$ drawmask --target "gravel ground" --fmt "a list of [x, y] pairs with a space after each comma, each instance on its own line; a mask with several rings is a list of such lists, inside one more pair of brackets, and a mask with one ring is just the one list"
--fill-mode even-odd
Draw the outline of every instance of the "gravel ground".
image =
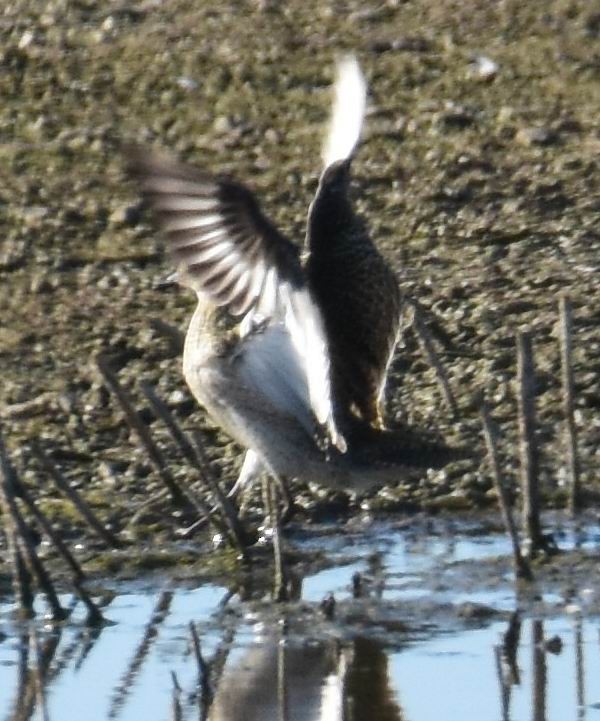
[[[432, 370], [409, 329], [394, 364], [389, 413], [478, 449], [482, 442], [473, 394], [483, 388], [502, 427], [505, 467], [510, 478], [515, 469], [515, 334], [522, 329], [534, 333], [543, 478], [551, 497], [560, 499], [565, 473], [561, 441], [560, 358], [556, 332], [558, 296], [566, 290], [574, 303], [576, 412], [584, 484], [594, 498], [600, 440], [600, 351], [598, 151], [600, 147], [600, 4], [567, 1], [443, 2], [436, 0], [339, 3], [255, 0], [210, 3], [188, 0], [121, 2], [8, 0], [0, 11], [0, 216], [3, 228], [0, 243], [0, 424], [25, 481], [40, 480], [46, 510], [77, 532], [78, 522], [48, 486], [27, 451], [27, 440], [37, 438], [107, 521], [122, 529], [132, 512], [161, 488], [157, 474], [129, 431], [95, 368], [95, 355], [108, 352], [178, 478], [194, 478], [140, 394], [140, 380], [150, 382], [186, 428], [200, 427], [215, 467], [229, 482], [238, 466], [240, 453], [197, 411], [182, 380], [179, 359], [152, 323], [155, 318], [184, 329], [193, 301], [184, 291], [155, 289], [156, 281], [169, 272], [160, 241], [141, 212], [134, 188], [126, 183], [119, 146], [124, 139], [164, 146], [212, 171], [233, 173], [256, 189], [268, 214], [291, 237], [301, 243], [306, 213], [320, 170], [320, 144], [327, 117], [335, 55], [355, 50], [369, 80], [370, 109], [355, 166], [355, 200], [408, 294], [422, 303], [460, 406], [459, 419], [450, 418]], [[464, 464], [377, 496], [370, 505], [462, 508], [493, 501], [487, 470]], [[157, 533], [166, 517], [178, 525], [161, 501], [146, 515], [143, 533]]]

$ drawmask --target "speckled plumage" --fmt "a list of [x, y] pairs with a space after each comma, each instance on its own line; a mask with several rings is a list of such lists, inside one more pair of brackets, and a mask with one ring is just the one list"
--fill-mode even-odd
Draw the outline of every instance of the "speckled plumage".
[[348, 160], [335, 162], [325, 170], [309, 212], [307, 235], [308, 254], [305, 269], [311, 291], [322, 313], [329, 344], [333, 393], [338, 421], [344, 429], [357, 417], [375, 428], [383, 428], [383, 394], [388, 369], [400, 330], [401, 295], [395, 275], [372, 241], [363, 220], [354, 212], [349, 195], [350, 164]]

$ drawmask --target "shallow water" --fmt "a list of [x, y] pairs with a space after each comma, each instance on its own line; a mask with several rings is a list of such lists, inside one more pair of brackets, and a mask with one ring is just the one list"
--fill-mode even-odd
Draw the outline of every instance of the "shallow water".
[[[329, 535], [294, 541], [295, 545], [324, 549], [336, 565], [302, 579], [301, 601], [276, 610], [269, 603], [243, 603], [219, 585], [137, 585], [96, 595], [109, 622], [96, 633], [84, 627], [84, 612], [77, 607], [59, 632], [36, 620], [34, 636], [11, 620], [11, 603], [0, 601], [0, 719], [41, 718], [34, 668], [45, 668], [45, 700], [49, 719], [149, 721], [177, 718], [173, 698], [177, 696], [182, 718], [199, 718], [198, 668], [190, 640], [189, 622], [195, 622], [204, 658], [211, 665], [213, 698], [206, 717], [215, 721], [324, 720], [348, 719], [361, 720], [462, 721], [600, 719], [600, 620], [585, 603], [594, 595], [593, 580], [575, 590], [541, 586], [527, 601], [515, 589], [509, 564], [501, 564], [510, 547], [501, 534], [476, 535], [467, 527], [438, 529], [429, 534], [378, 525], [344, 538]], [[557, 536], [563, 550], [578, 545], [597, 553], [598, 535], [592, 527], [581, 538], [569, 530]], [[337, 601], [332, 620], [319, 611], [319, 603], [331, 592]], [[484, 604], [478, 612], [462, 613], [461, 608], [477, 608], [473, 604]], [[512, 611], [523, 609], [516, 624]], [[174, 674], [181, 691], [174, 695]]]

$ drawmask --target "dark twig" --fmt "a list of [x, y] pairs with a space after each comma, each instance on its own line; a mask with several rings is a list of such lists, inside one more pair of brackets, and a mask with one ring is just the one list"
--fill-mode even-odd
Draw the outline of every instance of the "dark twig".
[[128, 393], [121, 384], [116, 374], [112, 369], [105, 355], [99, 354], [96, 359], [97, 366], [108, 388], [113, 394], [123, 410], [126, 420], [131, 429], [135, 432], [164, 484], [169, 490], [173, 500], [179, 507], [185, 507], [190, 504], [180, 485], [172, 475], [160, 450], [154, 441], [148, 428], [135, 409]]
[[81, 583], [85, 580], [85, 575], [78, 562], [74, 557], [50, 524], [43, 513], [38, 507], [23, 483], [17, 481], [18, 496], [21, 498], [44, 532], [50, 539], [53, 543], [57, 551], [69, 566], [72, 570], [74, 587], [77, 594], [86, 607], [88, 612], [88, 616], [87, 621], [88, 625], [96, 625], [102, 623], [103, 619], [102, 615]]
[[[141, 382], [140, 387], [151, 406], [154, 413], [166, 426], [173, 439], [188, 462], [198, 469], [198, 454], [166, 404], [159, 398], [152, 387], [147, 383]], [[190, 488], [185, 487], [184, 491], [187, 497], [202, 516], [189, 528], [185, 530], [191, 534], [198, 524], [202, 525], [206, 521], [210, 522], [218, 533], [224, 533], [224, 525], [210, 507]]]
[[560, 340], [563, 401], [563, 410], [565, 418], [565, 442], [569, 475], [569, 509], [572, 514], [576, 514], [581, 504], [580, 492], [579, 463], [577, 448], [577, 432], [574, 415], [574, 387], [572, 353], [572, 308], [570, 300], [566, 295], [561, 295], [559, 303], [560, 318], [559, 325], [560, 330], [559, 334]]
[[86, 608], [87, 612], [86, 624], [89, 626], [98, 626], [104, 623], [104, 617], [97, 606], [87, 592], [80, 582], [74, 582], [74, 588], [76, 593], [79, 597]]
[[213, 700], [213, 692], [210, 681], [210, 672], [207, 664], [202, 655], [200, 642], [195, 624], [191, 621], [189, 625], [193, 648], [197, 666], [198, 673], [199, 705], [200, 718], [205, 718]]
[[38, 442], [34, 440], [31, 443], [31, 450], [38, 461], [44, 473], [51, 477], [58, 489], [67, 499], [71, 501], [81, 516], [95, 533], [100, 538], [112, 548], [122, 548], [122, 543], [107, 529], [102, 524], [97, 518], [89, 505], [76, 489], [72, 487], [62, 475], [56, 466]]
[[227, 525], [232, 541], [245, 557], [245, 550], [247, 543], [246, 534], [234, 506], [221, 489], [205, 454], [201, 434], [197, 431], [193, 431], [193, 438], [197, 456], [196, 465], [222, 513]]
[[162, 592], [159, 597], [151, 616], [144, 630], [143, 636], [135, 651], [133, 656], [115, 691], [109, 708], [108, 717], [113, 718], [120, 706], [124, 703], [143, 664], [148, 655], [151, 647], [158, 635], [158, 630], [169, 614], [173, 596], [172, 592]]
[[[19, 613], [24, 618], [30, 618], [34, 617], [33, 604], [34, 599], [31, 586], [31, 577], [28, 571], [19, 548], [16, 528], [3, 492], [0, 492], [0, 505], [2, 509], [8, 547], [13, 569], [12, 582]], [[0, 431], [0, 486], [7, 489], [14, 489], [14, 483], [16, 475], [10, 460]]]
[[544, 635], [543, 620], [532, 619], [532, 635], [531, 644], [533, 649], [532, 658], [533, 665], [532, 674], [533, 679], [532, 690], [532, 700], [531, 700], [533, 712], [532, 717], [533, 721], [546, 721], [547, 717], [546, 712], [547, 688], [547, 672], [546, 653], [544, 641]]
[[511, 683], [507, 680], [504, 668], [504, 662], [501, 645], [498, 644], [494, 646], [494, 653], [497, 676], [500, 689], [500, 694], [502, 709], [501, 721], [509, 721], [510, 717], [509, 715], [511, 691]]
[[10, 510], [16, 525], [18, 534], [18, 546], [22, 553], [30, 575], [35, 578], [38, 586], [44, 594], [50, 607], [52, 619], [55, 621], [61, 621], [65, 619], [68, 614], [62, 607], [51, 579], [43, 564], [36, 553], [34, 546], [31, 540], [31, 532], [24, 520], [15, 504]]
[[43, 531], [50, 539], [58, 552], [63, 558], [72, 571], [74, 581], [79, 582], [85, 580], [85, 575], [80, 565], [55, 531], [43, 513], [38, 507], [24, 484], [18, 481], [17, 486], [18, 491], [17, 496], [22, 499], [29, 511], [39, 524]]
[[35, 669], [34, 669], [37, 704], [41, 714], [43, 721], [49, 721], [49, 719], [46, 702], [45, 687], [45, 683], [42, 666], [40, 648], [36, 628], [32, 623], [30, 631], [30, 638], [35, 660]]
[[535, 436], [535, 376], [533, 350], [531, 334], [524, 332], [520, 332], [517, 337], [518, 398], [519, 412], [519, 440], [523, 505], [522, 510], [522, 520], [523, 530], [529, 546], [529, 554], [533, 556], [545, 547], [541, 530], [538, 467], [538, 451]]
[[13, 567], [12, 581], [20, 616], [25, 619], [33, 618], [35, 614], [33, 608], [34, 595], [31, 586], [31, 577], [28, 571], [21, 552], [19, 546], [14, 525], [8, 518], [9, 514], [7, 510], [3, 509], [3, 514], [6, 520], [7, 530], [7, 539], [9, 550], [9, 554]]
[[139, 386], [151, 406], [154, 413], [165, 425], [169, 431], [173, 439], [186, 459], [191, 465], [195, 466], [197, 461], [197, 456], [193, 446], [185, 433], [181, 428], [168, 407], [158, 396], [152, 386], [146, 382], [141, 382]]
[[176, 672], [171, 671], [172, 685], [172, 701], [171, 710], [172, 708], [171, 717], [172, 721], [182, 721], [183, 716], [182, 714], [181, 701], [180, 701], [182, 690], [177, 678]]
[[406, 300], [413, 312], [412, 324], [420, 346], [430, 365], [434, 370], [447, 405], [454, 419], [457, 415], [458, 409], [456, 401], [450, 385], [447, 373], [435, 349], [432, 337], [424, 320], [423, 310], [418, 302], [413, 300]]
[[[584, 644], [582, 624], [582, 619], [580, 614], [575, 617], [575, 637], [574, 641], [575, 651], [575, 668], [576, 688], [577, 708], [580, 710], [586, 708], [585, 691], [585, 674], [584, 651]], [[578, 718], [584, 718], [582, 715]]]
[[31, 531], [23, 518], [17, 505], [15, 497], [16, 485], [18, 481], [15, 471], [11, 463], [2, 439], [0, 437], [0, 452], [2, 475], [0, 479], [0, 498], [2, 507], [7, 518], [10, 518], [11, 525], [15, 532], [16, 544], [18, 549], [21, 553], [30, 575], [34, 577], [47, 599], [54, 620], [63, 620], [66, 616], [66, 612], [62, 608], [51, 580], [36, 552], [31, 537]]
[[514, 611], [511, 615], [507, 629], [503, 636], [502, 651], [503, 656], [507, 663], [511, 674], [511, 682], [515, 685], [519, 685], [521, 681], [520, 673], [517, 662], [517, 653], [521, 636], [521, 619], [519, 611]]
[[34, 598], [31, 586], [31, 577], [28, 571], [20, 550], [17, 538], [16, 531], [8, 510], [3, 501], [3, 496], [0, 492], [0, 503], [2, 509], [8, 548], [13, 570], [12, 577], [12, 583], [15, 596], [17, 602], [18, 614], [24, 619], [29, 619], [34, 617], [33, 603]]
[[513, 560], [516, 577], [532, 581], [533, 576], [529, 564], [522, 555], [518, 536], [511, 510], [507, 490], [500, 474], [500, 470], [497, 447], [497, 429], [493, 424], [487, 404], [482, 400], [480, 407], [480, 411], [489, 461], [504, 523], [511, 541], [513, 552]]

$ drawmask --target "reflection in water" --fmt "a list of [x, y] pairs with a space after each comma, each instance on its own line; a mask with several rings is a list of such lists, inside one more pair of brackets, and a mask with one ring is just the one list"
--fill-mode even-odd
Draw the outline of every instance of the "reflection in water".
[[20, 636], [18, 672], [18, 684], [14, 699], [13, 710], [9, 717], [10, 721], [26, 721], [32, 717], [41, 696], [45, 695], [46, 685], [48, 681], [50, 665], [53, 659], [60, 640], [60, 631], [53, 632], [41, 642], [38, 638], [35, 644], [35, 653], [29, 652], [33, 645], [31, 640], [32, 636], [30, 628]]
[[546, 721], [546, 697], [547, 679], [546, 652], [544, 640], [544, 633], [543, 622], [535, 619], [532, 623], [532, 638], [531, 642], [532, 648], [533, 678], [532, 690], [533, 692], [532, 701], [533, 717], [534, 721]]
[[[354, 555], [341, 548], [340, 564], [297, 581], [296, 592], [303, 600], [275, 611], [260, 604], [262, 588], [249, 586], [223, 598], [226, 589], [214, 586], [185, 587], [166, 592], [113, 594], [102, 603], [108, 624], [92, 630], [85, 627], [85, 609], [78, 603], [66, 624], [51, 630], [38, 620], [38, 652], [27, 625], [12, 620], [10, 603], [0, 601], [0, 721], [25, 721], [42, 717], [44, 695], [50, 721], [141, 721], [170, 719], [224, 721], [417, 721], [443, 720], [564, 721], [593, 721], [600, 698], [600, 653], [596, 618], [565, 615], [563, 594], [545, 592], [529, 610], [543, 609], [544, 621], [512, 613], [518, 600], [511, 578], [499, 577], [490, 585], [477, 586], [477, 574], [463, 578], [465, 558], [487, 561], [507, 543], [499, 537], [430, 538], [426, 545], [418, 533], [415, 537], [392, 534], [393, 542], [354, 539]], [[497, 610], [479, 622], [460, 620], [454, 610], [464, 601], [482, 600]], [[198, 631], [201, 654], [195, 652], [190, 633], [190, 620]], [[289, 610], [288, 623], [281, 625], [272, 617]], [[331, 609], [330, 618], [318, 608], [325, 597]], [[583, 539], [586, 546], [597, 541], [597, 534]], [[563, 545], [570, 539], [568, 527], [560, 540]], [[206, 662], [206, 672], [198, 661], [199, 654]]]
[[521, 621], [519, 612], [514, 612], [511, 616], [507, 629], [503, 636], [503, 642], [494, 647], [497, 672], [501, 691], [501, 699], [502, 721], [509, 721], [511, 693], [513, 686], [519, 686], [521, 677], [517, 661], [517, 655], [520, 639]]
[[173, 592], [163, 592], [160, 596], [145, 629], [139, 644], [114, 694], [108, 713], [108, 718], [116, 718], [125, 702], [131, 688], [134, 683], [154, 641], [158, 634], [158, 629], [168, 616], [173, 597]]
[[586, 718], [585, 696], [585, 680], [584, 669], [585, 665], [584, 661], [583, 638], [582, 620], [580, 616], [575, 617], [575, 644], [576, 680], [577, 710], [577, 718], [582, 721]]
[[[586, 695], [600, 696], [600, 653], [595, 622], [585, 618], [525, 619], [514, 613], [508, 621], [492, 620], [482, 627], [443, 633], [434, 630], [427, 636], [404, 630], [400, 637], [389, 638], [390, 648], [362, 635], [340, 639], [316, 637], [303, 627], [287, 633], [285, 625], [240, 619], [209, 630], [199, 623], [203, 653], [208, 671], [200, 673], [186, 621], [193, 599], [179, 603], [176, 591], [145, 599], [144, 614], [132, 595], [109, 611], [120, 622], [93, 632], [67, 624], [62, 630], [40, 629], [37, 653], [27, 624], [18, 627], [22, 636], [12, 638], [13, 656], [7, 656], [7, 641], [0, 643], [0, 720], [27, 721], [40, 713], [43, 688], [51, 721], [104, 721], [112, 715], [124, 721], [163, 721], [171, 713], [171, 718], [232, 721], [426, 721], [434, 718], [461, 721], [467, 718], [546, 721], [585, 721], [587, 712]], [[202, 694], [204, 681], [211, 694]], [[333, 632], [335, 622], [326, 627]]]
[[314, 643], [289, 641], [284, 638], [272, 637], [247, 649], [225, 670], [208, 716], [209, 721], [365, 721], [372, 719], [380, 721], [400, 721], [402, 716], [395, 700], [387, 668], [387, 655], [379, 644], [371, 640], [360, 638], [346, 644], [332, 641]]

